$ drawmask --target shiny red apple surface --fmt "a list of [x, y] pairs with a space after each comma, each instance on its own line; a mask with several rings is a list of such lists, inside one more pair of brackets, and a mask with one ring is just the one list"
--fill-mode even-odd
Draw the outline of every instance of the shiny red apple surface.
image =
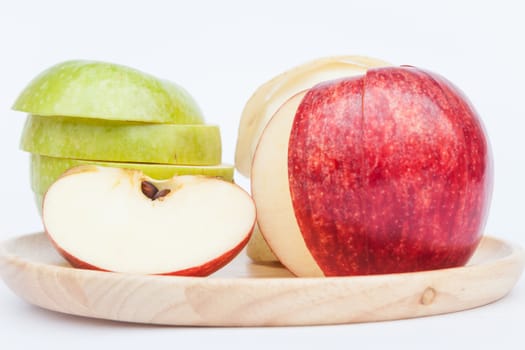
[[487, 137], [477, 113], [459, 89], [439, 75], [412, 67], [387, 67], [369, 70], [364, 76], [322, 83], [311, 89], [305, 96], [296, 112], [288, 147], [288, 172], [291, 197], [296, 219], [309, 251], [326, 276], [355, 275], [404, 272], [446, 268], [464, 265], [474, 252], [480, 240], [487, 216], [493, 182], [492, 159]]

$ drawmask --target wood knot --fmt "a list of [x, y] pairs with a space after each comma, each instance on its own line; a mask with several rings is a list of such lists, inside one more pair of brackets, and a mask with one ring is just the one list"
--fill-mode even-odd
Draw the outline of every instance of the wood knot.
[[434, 300], [437, 294], [434, 288], [430, 287], [427, 287], [422, 294], [420, 299], [420, 303], [423, 305], [427, 305], [431, 304]]

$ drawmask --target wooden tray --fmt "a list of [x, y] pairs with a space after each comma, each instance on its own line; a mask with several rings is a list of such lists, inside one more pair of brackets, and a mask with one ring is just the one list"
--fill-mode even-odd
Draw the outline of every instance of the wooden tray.
[[467, 267], [413, 273], [335, 278], [296, 278], [279, 265], [254, 265], [243, 255], [226, 267], [209, 278], [132, 275], [73, 269], [55, 251], [43, 233], [20, 237], [6, 242], [0, 248], [0, 275], [15, 293], [30, 303], [44, 308], [69, 314], [120, 321], [154, 324], [204, 326], [259, 326], [335, 324], [400, 319], [438, 314], [462, 310], [484, 305], [505, 296], [518, 280], [525, 262], [525, 255], [522, 249], [495, 238], [485, 237]]

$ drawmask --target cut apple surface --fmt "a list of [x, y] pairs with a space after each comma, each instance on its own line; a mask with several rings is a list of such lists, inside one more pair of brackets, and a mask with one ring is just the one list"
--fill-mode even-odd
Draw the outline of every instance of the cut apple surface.
[[13, 109], [37, 115], [95, 118], [114, 120], [125, 120], [156, 123], [194, 124], [203, 124], [202, 114], [197, 104], [191, 95], [181, 87], [171, 82], [163, 81], [143, 72], [124, 66], [105, 62], [89, 61], [68, 61], [56, 65], [44, 71], [34, 79], [30, 83], [22, 92], [14, 104]]
[[281, 105], [291, 97], [300, 92], [308, 89], [319, 83], [335, 79], [364, 74], [368, 68], [374, 67], [389, 66], [387, 62], [373, 58], [361, 56], [336, 56], [318, 59], [298, 66], [281, 74], [259, 87], [245, 105], [240, 122], [235, 157], [235, 165], [239, 172], [246, 176], [250, 176], [250, 169], [256, 146], [267, 123]]
[[269, 246], [281, 263], [297, 276], [323, 276], [322, 272], [306, 246], [295, 217], [291, 199], [288, 178], [288, 161], [287, 152], [291, 129], [296, 111], [306, 93], [303, 92], [291, 98], [278, 110], [268, 124], [259, 142], [252, 166], [251, 177], [251, 190], [257, 209], [257, 219], [259, 228]]
[[121, 162], [109, 162], [82, 160], [42, 156], [35, 154], [31, 154], [31, 170], [30, 174], [31, 180], [32, 190], [36, 193], [44, 194], [52, 183], [58, 179], [65, 171], [76, 166], [83, 165], [93, 165], [131, 169], [136, 169], [142, 171], [145, 175], [158, 180], [168, 179], [176, 175], [200, 175], [219, 178], [231, 182], [233, 181], [234, 169], [232, 165], [225, 164], [205, 166], [188, 166], [182, 165], [160, 164], [131, 163]]
[[22, 133], [21, 148], [25, 151], [37, 154], [55, 157], [90, 160], [193, 165], [215, 165], [221, 163], [221, 140], [219, 126], [211, 125], [146, 124], [139, 123], [60, 117], [33, 116], [29, 115]]
[[206, 276], [223, 266], [236, 256], [247, 243], [255, 223], [255, 207], [249, 195], [238, 186], [222, 180], [198, 176], [180, 176], [164, 181], [153, 180], [139, 171], [93, 166], [80, 166], [70, 170], [52, 185], [44, 197], [43, 218], [46, 231], [60, 253], [75, 267], [130, 273]]

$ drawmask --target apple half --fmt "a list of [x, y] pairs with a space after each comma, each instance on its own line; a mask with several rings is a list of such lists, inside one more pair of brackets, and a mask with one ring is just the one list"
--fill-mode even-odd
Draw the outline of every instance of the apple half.
[[215, 125], [148, 124], [141, 123], [65, 117], [53, 117], [28, 115], [22, 134], [21, 143], [22, 150], [37, 154], [55, 157], [90, 160], [151, 163], [191, 165], [215, 165], [221, 163], [221, 140], [219, 127]]
[[375, 67], [390, 66], [391, 64], [381, 60], [363, 56], [349, 55], [320, 58], [297, 66], [277, 76], [260, 86], [246, 103], [242, 113], [239, 126], [235, 157], [235, 166], [242, 175], [249, 177], [255, 148], [266, 125], [278, 108], [291, 97], [300, 92], [308, 89], [321, 82], [335, 79], [363, 74], [369, 68]]
[[479, 116], [460, 90], [439, 75], [412, 67], [385, 67], [370, 69], [361, 76], [322, 83], [289, 99], [275, 114], [267, 126], [256, 149], [251, 174], [252, 195], [256, 204], [259, 228], [271, 249], [283, 264], [298, 276], [339, 276], [410, 272], [463, 266], [474, 252], [481, 238], [489, 209], [493, 178], [492, 158], [487, 137]]
[[181, 124], [203, 124], [203, 118], [201, 110], [191, 95], [183, 88], [171, 82], [158, 79], [141, 71], [124, 66], [105, 62], [78, 60], [64, 62], [51, 67], [43, 72], [31, 81], [27, 87], [23, 90], [14, 104], [13, 109], [31, 114], [51, 116], [63, 116], [158, 123]]
[[154, 180], [135, 170], [92, 166], [79, 166], [69, 170], [48, 189], [43, 202], [43, 220], [46, 232], [58, 250], [74, 267], [126, 273], [201, 276], [207, 276], [231, 261], [245, 246], [254, 227], [256, 215], [254, 204], [249, 195], [239, 187], [229, 182], [207, 177], [187, 175], [161, 181]]

